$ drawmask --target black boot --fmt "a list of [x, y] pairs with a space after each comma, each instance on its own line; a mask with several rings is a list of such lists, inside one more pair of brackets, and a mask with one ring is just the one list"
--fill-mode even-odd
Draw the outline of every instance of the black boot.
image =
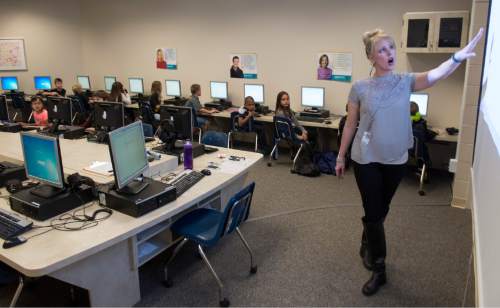
[[366, 269], [371, 271], [372, 269], [372, 261], [369, 253], [368, 246], [368, 242], [366, 236], [366, 225], [364, 217], [362, 218], [363, 226], [363, 230], [361, 242], [360, 251], [360, 257], [362, 258], [363, 264]]
[[362, 289], [363, 294], [367, 296], [375, 294], [386, 282], [385, 264], [386, 250], [385, 232], [384, 229], [383, 220], [375, 223], [366, 223], [365, 226], [366, 235], [368, 242], [368, 250], [371, 255], [373, 262], [372, 268], [373, 272], [371, 277], [364, 285]]

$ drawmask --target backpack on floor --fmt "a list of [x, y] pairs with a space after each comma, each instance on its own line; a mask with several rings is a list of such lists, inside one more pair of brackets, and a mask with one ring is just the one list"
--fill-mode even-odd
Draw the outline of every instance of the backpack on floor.
[[336, 152], [319, 152], [314, 154], [313, 158], [313, 162], [317, 165], [321, 173], [328, 174], [336, 175], [335, 168], [336, 164], [337, 154]]
[[321, 175], [320, 171], [316, 164], [314, 163], [312, 158], [313, 154], [311, 147], [308, 143], [304, 144], [304, 145], [302, 150], [297, 158], [296, 164], [292, 170], [292, 172], [303, 176], [312, 177], [316, 177]]

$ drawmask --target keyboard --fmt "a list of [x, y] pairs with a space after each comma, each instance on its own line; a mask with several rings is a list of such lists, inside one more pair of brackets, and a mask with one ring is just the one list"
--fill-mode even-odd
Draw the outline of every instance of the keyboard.
[[297, 120], [302, 121], [310, 122], [323, 123], [325, 119], [324, 118], [316, 117], [303, 116], [299, 116], [298, 115]]
[[19, 235], [31, 229], [33, 222], [29, 220], [16, 215], [7, 211], [0, 209], [0, 238], [5, 240], [12, 237]]
[[181, 196], [182, 194], [192, 187], [201, 180], [204, 176], [202, 173], [195, 171], [190, 170], [186, 170], [176, 177], [176, 178], [168, 183], [176, 187], [177, 197]]

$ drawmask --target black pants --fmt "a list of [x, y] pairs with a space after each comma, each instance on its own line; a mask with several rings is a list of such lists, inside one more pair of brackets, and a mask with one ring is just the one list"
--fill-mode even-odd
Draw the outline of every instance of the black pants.
[[393, 196], [406, 171], [406, 164], [398, 165], [390, 165], [377, 163], [361, 164], [353, 162], [356, 181], [361, 194], [365, 216], [364, 221], [370, 223], [375, 223], [384, 219], [387, 215], [389, 211], [389, 206]]

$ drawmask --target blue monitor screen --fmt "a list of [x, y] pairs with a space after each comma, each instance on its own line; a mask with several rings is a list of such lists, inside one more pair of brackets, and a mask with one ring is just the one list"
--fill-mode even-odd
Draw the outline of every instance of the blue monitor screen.
[[63, 188], [63, 178], [61, 162], [59, 157], [58, 142], [57, 138], [28, 133], [22, 133], [21, 136], [22, 146], [26, 171], [28, 177], [41, 181], [56, 187]]
[[35, 89], [38, 90], [49, 90], [52, 88], [51, 84], [51, 80], [50, 76], [35, 76], [34, 79]]
[[18, 90], [19, 87], [17, 77], [3, 77], [1, 78], [2, 88], [4, 90]]

